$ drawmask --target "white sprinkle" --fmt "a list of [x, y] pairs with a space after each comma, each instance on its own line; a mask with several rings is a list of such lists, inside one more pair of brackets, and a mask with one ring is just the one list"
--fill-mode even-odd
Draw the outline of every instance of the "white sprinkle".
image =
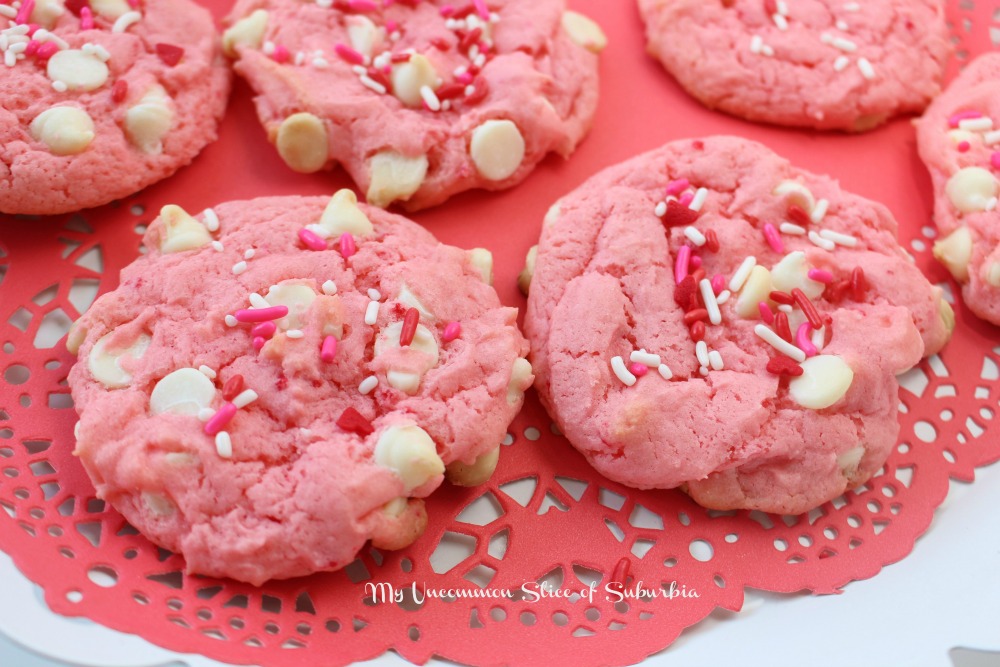
[[[305, 59], [305, 54], [301, 51], [296, 53], [295, 57], [294, 62], [296, 66], [300, 66], [304, 63]], [[333, 1], [331, 0], [331, 5]]]
[[787, 16], [789, 12], [788, 11], [787, 3], [782, 0], [777, 0], [776, 7], [777, 13], [783, 16]]
[[871, 63], [866, 58], [862, 57], [858, 59], [858, 67], [862, 74], [866, 79], [871, 80], [875, 78], [875, 71]]
[[834, 47], [846, 52], [853, 52], [857, 50], [857, 45], [853, 41], [840, 37], [835, 37], [830, 43]]
[[367, 73], [367, 69], [361, 65], [353, 65], [351, 68], [354, 73], [359, 75], [363, 75]]
[[659, 355], [653, 354], [648, 352], [644, 349], [633, 351], [630, 355], [630, 362], [640, 363], [649, 367], [655, 367], [661, 365], [661, 359]]
[[465, 88], [463, 92], [466, 97], [470, 96], [475, 92], [475, 88], [476, 87], [471, 84], [470, 84], [465, 87]]
[[473, 58], [473, 63], [477, 68], [482, 69], [486, 62], [486, 54], [479, 54], [474, 60]]
[[769, 344], [778, 351], [801, 363], [806, 359], [805, 353], [800, 349], [792, 345], [780, 337], [772, 330], [763, 324], [757, 324], [754, 329], [756, 335]]
[[708, 190], [702, 186], [696, 192], [689, 206], [690, 210], [697, 211], [701, 210], [708, 196]]
[[255, 292], [249, 295], [249, 300], [252, 307], [255, 308], [262, 309], [270, 307], [271, 304], [262, 296]]
[[723, 290], [717, 297], [716, 301], [719, 306], [723, 305], [730, 299], [732, 294], [730, 290]]
[[755, 54], [759, 54], [761, 52], [763, 45], [763, 38], [759, 35], [753, 35], [750, 42], [750, 51]]
[[219, 431], [215, 437], [215, 441], [217, 452], [220, 458], [229, 459], [232, 457], [232, 443], [230, 435], [225, 431]]
[[975, 132], [985, 132], [993, 129], [993, 122], [991, 118], [987, 117], [976, 118], [964, 119], [959, 122], [959, 129]]
[[123, 33], [132, 25], [143, 19], [141, 13], [137, 11], [130, 11], [121, 15], [114, 23], [111, 30], [114, 33]]
[[614, 373], [619, 380], [624, 384], [628, 386], [633, 386], [636, 382], [636, 376], [634, 375], [627, 369], [621, 356], [616, 356], [611, 359], [611, 366]]
[[198, 369], [200, 372], [210, 379], [216, 379], [217, 373], [211, 368], [206, 365], [200, 365]]
[[16, 54], [22, 53], [26, 50], [27, 46], [27, 42], [18, 42], [10, 45], [8, 48], [8, 52], [12, 52]]
[[239, 275], [246, 271], [248, 267], [246, 261], [241, 261], [237, 263], [232, 267], [232, 273], [235, 275]]
[[817, 246], [826, 250], [831, 251], [836, 247], [834, 243], [821, 237], [814, 231], [809, 231], [808, 238], [811, 242]]
[[225, 249], [223, 245], [220, 241], [216, 240], [212, 241], [211, 245], [216, 251], [221, 252]]
[[439, 111], [441, 107], [440, 101], [433, 89], [428, 84], [420, 87], [420, 95], [426, 106], [432, 111]]
[[857, 244], [857, 238], [846, 234], [827, 229], [823, 229], [818, 233], [822, 238], [840, 245], [851, 247], [855, 247]]
[[844, 3], [843, 8], [844, 10], [850, 12], [856, 12], [860, 10], [860, 3], [855, 2]]
[[721, 315], [715, 294], [710, 281], [706, 278], [701, 280], [699, 285], [705, 306], [708, 312], [710, 322], [714, 325], [719, 325], [721, 322]]
[[792, 305], [786, 304], [778, 304], [777, 309], [788, 314], [792, 313], [794, 309]]
[[774, 49], [769, 45], [766, 44], [762, 46], [761, 52], [764, 56], [771, 57], [774, 55]]
[[111, 55], [104, 46], [98, 44], [94, 46], [94, 52], [98, 59], [104, 62], [110, 60]]
[[253, 389], [246, 389], [232, 399], [232, 402], [236, 407], [241, 409], [258, 399], [258, 395]]
[[782, 222], [779, 227], [780, 231], [785, 234], [796, 235], [801, 236], [806, 234], [806, 229], [796, 224], [786, 222]]
[[835, 71], [840, 72], [847, 68], [850, 62], [849, 57], [842, 55], [836, 58], [833, 66]]
[[707, 366], [700, 366], [699, 371], [700, 375], [705, 376], [709, 375], [708, 374], [709, 370]]
[[316, 57], [312, 59], [311, 64], [317, 69], [324, 69], [328, 68], [329, 64], [325, 58], [320, 57]]
[[385, 51], [376, 56], [373, 62], [373, 66], [378, 69], [381, 69], [391, 64], [391, 52]]
[[824, 219], [829, 207], [829, 201], [825, 198], [817, 201], [810, 215], [810, 219], [815, 223], [819, 223]]
[[849, 30], [849, 26], [847, 22], [842, 19], [838, 19], [835, 24], [838, 29], [845, 32]]
[[825, 332], [823, 328], [812, 330], [811, 337], [811, 342], [815, 346], [819, 352], [823, 349], [825, 342]]
[[366, 309], [364, 320], [367, 325], [374, 325], [377, 320], [379, 308], [379, 303], [375, 301], [370, 301]]
[[365, 75], [360, 77], [360, 82], [366, 87], [380, 94], [385, 94], [387, 90], [384, 85], [372, 79], [369, 76]]
[[658, 367], [658, 372], [664, 379], [669, 380], [674, 376], [670, 368], [665, 364], [660, 364]]
[[298, 329], [290, 329], [286, 331], [286, 336], [290, 339], [300, 339], [304, 337], [304, 333]]
[[698, 230], [694, 226], [689, 226], [684, 229], [684, 236], [698, 247], [703, 246], [706, 242], [706, 237]]
[[479, 51], [478, 44], [473, 44], [469, 49], [467, 53], [470, 60], [473, 60], [480, 55]]
[[274, 54], [275, 48], [275, 44], [271, 41], [265, 41], [263, 45], [262, 50], [264, 54], [270, 56]]
[[333, 0], [316, 0], [317, 5], [322, 8], [330, 8], [333, 4]]
[[654, 211], [654, 215], [662, 218], [666, 214], [667, 208], [667, 204], [665, 201], [661, 201], [656, 204]]
[[366, 395], [373, 391], [378, 384], [378, 380], [376, 376], [372, 375], [365, 378], [360, 384], [358, 388], [360, 393], [363, 395]]
[[992, 145], [1000, 142], [1000, 130], [996, 130], [994, 131], [988, 132], [983, 136], [983, 140], [986, 145]]
[[[51, 85], [53, 89], [59, 92], [65, 92], [68, 88], [67, 84], [60, 80], [54, 80]], [[5, 54], [5, 62], [8, 60], [12, 60], [16, 63], [16, 55], [8, 50]]]
[[788, 23], [786, 18], [780, 14], [773, 14], [772, 18], [775, 24], [779, 30], [784, 31], [788, 29]]
[[214, 415], [215, 411], [210, 408], [201, 408], [197, 414], [198, 419], [203, 422], [209, 421]]
[[255, 255], [255, 249], [251, 248], [244, 252], [244, 259], [248, 260], [252, 259]]
[[998, 204], [998, 198], [994, 196], [989, 199], [986, 203], [984, 207], [984, 211], [992, 211], [996, 209]]
[[232, 314], [227, 314], [224, 319], [225, 323], [228, 327], [234, 327], [238, 324], [238, 320]]
[[203, 223], [207, 230], [213, 233], [219, 230], [220, 225], [218, 217], [212, 208], [206, 208], [203, 213]]
[[382, 295], [377, 289], [373, 288], [368, 288], [367, 293], [369, 298], [374, 301], [380, 301]]
[[696, 342], [696, 355], [699, 362], [702, 366], [709, 366], [709, 354], [707, 344], [704, 340]]
[[389, 35], [390, 40], [393, 41], [398, 41], [401, 37], [401, 32], [397, 30], [396, 30]]
[[831, 44], [833, 41], [833, 36], [828, 33], [822, 33], [820, 37], [820, 39], [823, 43], [827, 44]]
[[18, 11], [12, 7], [8, 5], [0, 5], [0, 15], [12, 19], [17, 17]]
[[743, 286], [757, 262], [755, 256], [747, 256], [732, 277], [728, 286], [730, 291], [734, 292], [738, 292]]
[[333, 295], [337, 293], [337, 286], [335, 282], [331, 280], [326, 280], [321, 287], [322, 291], [327, 295]]
[[447, 111], [451, 109], [452, 107], [451, 100], [446, 100], [441, 103], [441, 107], [443, 111]]
[[712, 369], [717, 371], [724, 370], [724, 362], [722, 356], [717, 350], [713, 350], [709, 352], [709, 361]]

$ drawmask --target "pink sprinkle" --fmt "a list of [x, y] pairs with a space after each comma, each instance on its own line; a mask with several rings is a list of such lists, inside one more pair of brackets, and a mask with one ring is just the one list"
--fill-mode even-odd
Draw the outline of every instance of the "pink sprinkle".
[[803, 322], [798, 328], [795, 336], [796, 344], [808, 357], [814, 357], [818, 352], [817, 348], [813, 345], [810, 339], [812, 328], [809, 322]]
[[356, 253], [356, 245], [353, 237], [350, 233], [346, 232], [339, 238], [339, 244], [340, 252], [345, 259]]
[[41, 43], [36, 40], [30, 40], [27, 44], [24, 52], [26, 56], [30, 56], [35, 55], [41, 45]]
[[637, 377], [641, 377], [645, 375], [648, 371], [648, 367], [646, 365], [636, 362], [630, 365], [629, 369], [631, 373]]
[[326, 241], [307, 228], [301, 228], [298, 233], [298, 237], [304, 244], [308, 248], [315, 251], [326, 250]]
[[267, 308], [253, 309], [243, 309], [236, 311], [235, 316], [238, 322], [249, 323], [263, 322], [275, 320], [287, 316], [289, 307], [282, 305]]
[[766, 223], [763, 228], [763, 233], [765, 238], [770, 246], [776, 253], [784, 253], [784, 246], [781, 238], [776, 228], [770, 223]]
[[30, 17], [33, 11], [35, 4], [35, 0], [23, 0], [23, 1], [15, 17], [15, 23], [20, 25], [28, 23]]
[[277, 45], [274, 50], [271, 56], [274, 61], [280, 63], [286, 63], [291, 59], [291, 55], [288, 49], [283, 45]]
[[703, 262], [702, 258], [698, 255], [692, 254], [690, 261], [690, 270], [696, 270], [701, 267]]
[[127, 0], [127, 1], [131, 8], [135, 9], [139, 7], [139, 0]]
[[458, 338], [461, 333], [461, 327], [460, 323], [456, 321], [452, 321], [447, 324], [444, 330], [442, 337], [444, 342], [450, 342]]
[[207, 435], [214, 436], [225, 427], [228, 422], [232, 420], [237, 411], [237, 407], [232, 403], [225, 403], [206, 423], [204, 427], [204, 431]]
[[39, 60], [47, 60], [56, 53], [59, 49], [58, 45], [53, 42], [45, 42], [38, 47], [36, 54], [36, 58]]
[[323, 362], [329, 363], [333, 361], [334, 359], [337, 347], [337, 340], [333, 335], [329, 335], [324, 338], [321, 346], [320, 357]]
[[487, 20], [490, 18], [490, 13], [485, 1], [486, 0], [473, 0], [477, 12], [482, 19]]
[[26, 33], [29, 37], [33, 37], [33, 36], [40, 27], [38, 24], [30, 23], [28, 25], [28, 32]]
[[690, 185], [689, 179], [684, 178], [674, 180], [669, 183], [666, 188], [666, 196], [675, 196], [687, 189]]
[[253, 338], [253, 346], [255, 350], [259, 351], [263, 347], [266, 342], [266, 338], [257, 336], [259, 337]]
[[273, 321], [266, 321], [268, 322], [263, 322], [256, 325], [251, 329], [251, 335], [255, 338], [270, 339], [274, 334], [277, 328]]
[[978, 111], [970, 110], [958, 112], [949, 117], [948, 121], [950, 128], [957, 128], [962, 120], [980, 118], [982, 117], [982, 113]]
[[688, 274], [690, 269], [691, 255], [691, 250], [690, 246], [684, 245], [679, 248], [675, 265], [675, 283], [680, 284]]
[[761, 300], [758, 305], [759, 311], [762, 319], [765, 323], [769, 325], [773, 324], [775, 318], [773, 312], [767, 303]]
[[827, 270], [814, 268], [809, 270], [807, 274], [808, 278], [814, 281], [828, 284], [833, 281], [833, 274]]
[[375, 11], [378, 9], [378, 5], [370, 0], [348, 0], [348, 6], [351, 11], [368, 12]]
[[718, 295], [725, 289], [726, 280], [721, 274], [717, 274], [712, 277], [711, 281], [711, 285], [715, 294]]
[[966, 152], [972, 147], [968, 141], [961, 141], [957, 146], [957, 150], [962, 153]]
[[450, 5], [443, 5], [440, 9], [440, 15], [446, 18], [454, 14], [455, 10], [454, 6]]
[[1000, 169], [1000, 151], [995, 152], [991, 155], [990, 162], [992, 167], [996, 169]]
[[85, 6], [80, 9], [80, 30], [88, 30], [93, 29], [95, 25], [92, 12], [90, 8]]
[[352, 64], [360, 65], [364, 64], [364, 56], [359, 52], [347, 45], [339, 43], [334, 46], [335, 53], [344, 60]]
[[398, 23], [394, 20], [390, 20], [392, 19], [386, 21], [385, 25], [386, 31], [390, 34], [397, 31], [398, 27]]
[[470, 72], [466, 71], [456, 77], [456, 81], [465, 84], [470, 84], [474, 79], [474, 75]]
[[680, 196], [678, 201], [681, 205], [687, 207], [693, 201], [694, 197], [694, 193], [687, 192]]

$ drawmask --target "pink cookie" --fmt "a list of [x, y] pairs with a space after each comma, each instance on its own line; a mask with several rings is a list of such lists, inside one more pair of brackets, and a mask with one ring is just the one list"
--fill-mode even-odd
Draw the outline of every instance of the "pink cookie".
[[0, 213], [54, 214], [100, 205], [128, 195], [166, 177], [191, 161], [206, 144], [213, 141], [228, 95], [229, 77], [209, 12], [188, 0], [141, 0], [133, 5], [125, 0], [94, 0], [74, 3], [72, 12], [59, 0], [22, 0], [19, 10], [0, 4], [0, 44], [6, 65], [0, 90]]
[[935, 197], [935, 219], [941, 238], [934, 246], [935, 255], [961, 283], [965, 304], [981, 318], [1000, 326], [1000, 214], [997, 210], [997, 200], [1000, 190], [997, 174], [1000, 169], [1000, 128], [994, 121], [1000, 122], [1000, 54], [985, 54], [974, 60], [930, 107], [918, 124], [918, 146], [921, 157], [931, 173]]
[[954, 318], [939, 289], [930, 285], [896, 242], [896, 224], [885, 207], [842, 191], [833, 180], [797, 169], [762, 145], [736, 137], [678, 141], [602, 172], [557, 202], [547, 217], [537, 252], [525, 323], [541, 398], [567, 439], [606, 477], [639, 488], [684, 487], [699, 504], [716, 509], [750, 508], [783, 513], [802, 513], [866, 481], [882, 466], [898, 435], [896, 375], [942, 347], [949, 337]]
[[76, 452], [103, 497], [153, 542], [184, 555], [189, 572], [259, 583], [344, 567], [369, 539], [377, 548], [402, 549], [422, 534], [427, 518], [423, 501], [447, 477], [454, 483], [473, 486], [490, 478], [497, 461], [499, 445], [532, 380], [526, 343], [515, 325], [516, 309], [503, 307], [490, 284], [491, 258], [487, 250], [465, 251], [438, 243], [431, 234], [402, 217], [357, 204], [353, 192], [343, 190], [332, 198], [275, 197], [223, 204], [194, 218], [175, 206], [165, 206], [143, 239], [148, 252], [123, 271], [119, 288], [101, 297], [74, 327], [67, 346], [81, 357], [69, 377], [79, 417]]
[[398, 201], [410, 211], [438, 204], [455, 194], [472, 188], [495, 190], [511, 187], [525, 178], [550, 151], [568, 157], [589, 130], [597, 102], [597, 54], [606, 43], [598, 26], [578, 13], [566, 11], [563, 0], [463, 0], [456, 4], [443, 0], [376, 2], [368, 0], [237, 0], [223, 42], [228, 54], [237, 58], [235, 68], [255, 89], [258, 115], [280, 156], [296, 172], [315, 172], [342, 164], [373, 204], [384, 207]]
[[945, 62], [951, 48], [940, 0], [887, 0], [880, 2], [847, 2], [836, 0], [638, 0], [646, 26], [649, 53], [657, 57], [684, 88], [705, 105], [746, 119], [784, 125], [865, 132], [897, 114], [920, 112], [939, 91]]

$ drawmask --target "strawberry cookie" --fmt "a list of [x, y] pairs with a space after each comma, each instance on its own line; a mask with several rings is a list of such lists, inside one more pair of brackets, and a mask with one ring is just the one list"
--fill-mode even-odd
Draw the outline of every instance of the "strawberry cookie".
[[1000, 213], [996, 210], [1000, 189], [1000, 123], [1000, 100], [1000, 54], [985, 54], [973, 61], [931, 106], [918, 124], [918, 146], [921, 157], [931, 173], [935, 197], [935, 219], [941, 238], [934, 246], [934, 255], [946, 266], [961, 285], [965, 304], [981, 318], [1000, 326]]
[[637, 0], [646, 26], [648, 49], [690, 94], [706, 105], [746, 119], [784, 125], [857, 132], [873, 128], [894, 115], [922, 111], [939, 91], [946, 59], [951, 50], [941, 0], [888, 0], [881, 2], [847, 2], [840, 0]]
[[589, 130], [597, 102], [597, 53], [605, 46], [605, 37], [595, 22], [565, 8], [563, 0], [314, 0], [237, 0], [222, 41], [228, 54], [236, 59], [235, 69], [255, 90], [258, 115], [282, 159], [296, 172], [315, 172], [341, 163], [373, 204], [384, 207], [397, 201], [410, 211], [441, 203], [452, 195], [473, 188], [499, 190], [521, 182], [550, 151], [568, 157]]
[[216, 135], [217, 125], [225, 108], [230, 79], [209, 12], [190, 0], [51, 0], [24, 0], [0, 7], [0, 50], [5, 66], [0, 88], [0, 212], [11, 214], [55, 214], [99, 205], [130, 195], [187, 165]]
[[542, 400], [567, 438], [606, 477], [639, 488], [684, 488], [700, 505], [719, 509], [745, 508], [800, 514], [866, 481], [882, 466], [898, 435], [896, 375], [946, 344], [954, 318], [938, 287], [930, 285], [896, 242], [896, 224], [885, 207], [841, 190], [834, 180], [799, 170], [760, 144], [736, 137], [678, 141], [602, 172], [559, 201], [548, 214], [534, 261], [525, 325]]
[[76, 452], [101, 495], [153, 542], [184, 555], [189, 572], [259, 583], [345, 567], [367, 541], [385, 550], [405, 547], [422, 534], [427, 518], [423, 500], [446, 479], [471, 486], [488, 480], [497, 462], [499, 445], [533, 378], [514, 309], [502, 307], [491, 285], [492, 259], [487, 250], [465, 251], [441, 244], [417, 224], [379, 209], [359, 206], [353, 193], [345, 190], [331, 198], [279, 197], [227, 203], [193, 217], [177, 206], [165, 206], [144, 236], [148, 253], [123, 270], [119, 288], [101, 297], [75, 325], [67, 344], [80, 358], [69, 379], [79, 415]]

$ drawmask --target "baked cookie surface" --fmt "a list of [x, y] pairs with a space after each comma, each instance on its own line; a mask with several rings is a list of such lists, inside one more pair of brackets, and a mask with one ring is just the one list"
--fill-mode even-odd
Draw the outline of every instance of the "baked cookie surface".
[[210, 13], [190, 0], [94, 0], [65, 7], [61, 0], [23, 0], [19, 8], [0, 6], [0, 41], [6, 66], [0, 82], [0, 213], [56, 214], [104, 204], [133, 193], [168, 176], [191, 161], [205, 145], [214, 140], [228, 95], [230, 78]]
[[312, 172], [342, 164], [371, 203], [385, 207], [396, 201], [411, 210], [438, 204], [454, 194], [471, 188], [502, 189], [520, 182], [550, 151], [568, 157], [589, 129], [597, 103], [597, 52], [604, 47], [604, 36], [594, 22], [566, 9], [562, 0], [497, 0], [454, 3], [439, 0], [387, 2], [328, 0], [238, 0], [223, 40], [228, 53], [236, 58], [235, 69], [254, 89], [258, 116], [282, 159], [295, 171]]
[[706, 105], [749, 120], [793, 126], [860, 131], [875, 127], [893, 115], [920, 112], [939, 91], [946, 59], [951, 47], [940, 0], [893, 0], [882, 2], [846, 2], [831, 0], [637, 0], [646, 26], [647, 48], [689, 93]]
[[996, 179], [1000, 165], [1000, 126], [994, 125], [994, 119], [1000, 120], [1000, 54], [985, 54], [973, 61], [930, 106], [917, 126], [918, 148], [922, 159], [930, 172], [935, 195], [935, 220], [940, 236], [934, 247], [935, 255], [962, 285], [963, 298], [967, 306], [981, 318], [1000, 326], [1000, 214], [997, 210], [997, 198], [1000, 194], [1000, 182]]
[[277, 197], [222, 204], [193, 217], [176, 206], [166, 206], [144, 236], [148, 254], [124, 269], [119, 288], [102, 296], [74, 327], [67, 345], [81, 356], [69, 379], [79, 417], [76, 452], [101, 495], [152, 541], [184, 555], [188, 572], [233, 578], [254, 583], [337, 569], [349, 563], [368, 539], [378, 548], [401, 549], [419, 536], [427, 522], [423, 501], [445, 478], [465, 486], [482, 483], [494, 472], [500, 443], [532, 380], [526, 343], [515, 325], [516, 310], [502, 306], [488, 281], [491, 261], [487, 250], [466, 251], [441, 244], [415, 223], [378, 209], [358, 205], [352, 192], [342, 191], [332, 198]]
[[833, 180], [797, 169], [761, 145], [734, 137], [678, 141], [602, 172], [557, 202], [547, 217], [535, 259], [525, 323], [540, 396], [562, 432], [599, 472], [614, 480], [640, 488], [684, 488], [699, 504], [718, 509], [748, 508], [784, 513], [804, 512], [869, 479], [884, 462], [898, 435], [896, 375], [943, 346], [953, 325], [951, 310], [896, 243], [896, 224], [885, 207], [842, 191]]

